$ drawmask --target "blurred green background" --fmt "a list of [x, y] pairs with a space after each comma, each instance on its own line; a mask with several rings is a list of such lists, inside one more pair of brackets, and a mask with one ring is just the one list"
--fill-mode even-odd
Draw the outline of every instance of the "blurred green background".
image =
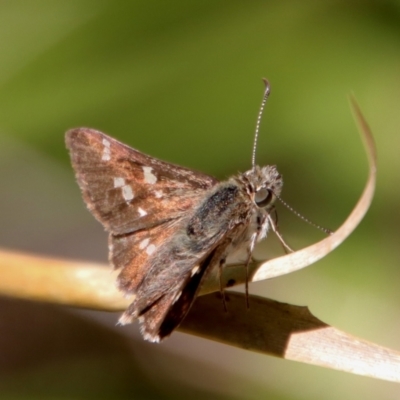
[[[181, 1], [39, 0], [0, 2], [0, 175], [1, 181], [0, 246], [40, 254], [107, 262], [106, 235], [84, 206], [70, 166], [63, 135], [67, 129], [80, 126], [94, 127], [154, 156], [203, 171], [221, 179], [249, 168], [255, 122], [263, 91], [262, 76], [270, 79], [272, 90], [262, 124], [257, 156], [258, 164], [277, 164], [285, 182], [282, 197], [300, 212], [317, 223], [335, 229], [349, 213], [361, 193], [367, 174], [366, 158], [348, 105], [347, 94], [354, 93], [375, 135], [379, 158], [378, 186], [372, 209], [353, 235], [333, 253], [308, 269], [266, 282], [250, 285], [252, 293], [299, 305], [307, 305], [317, 317], [343, 330], [388, 347], [400, 349], [400, 248], [399, 244], [400, 162], [400, 2], [396, 0], [260, 1]], [[173, 398], [220, 399], [398, 399], [399, 385], [250, 353], [179, 333], [160, 345], [144, 343], [136, 327], [116, 328], [117, 314], [87, 312], [2, 298], [0, 318], [0, 399], [120, 399], [124, 398], [155, 399]], [[320, 239], [322, 235], [278, 205], [281, 232], [295, 249]]]

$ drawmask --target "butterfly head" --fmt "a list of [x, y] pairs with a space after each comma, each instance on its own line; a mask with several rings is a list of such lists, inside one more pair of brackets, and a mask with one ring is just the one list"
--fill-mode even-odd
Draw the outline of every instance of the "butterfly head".
[[270, 208], [274, 202], [277, 196], [280, 196], [283, 184], [282, 177], [277, 170], [276, 166], [266, 166], [262, 167], [256, 166], [243, 174], [243, 176], [247, 184], [247, 191], [251, 198], [258, 208]]

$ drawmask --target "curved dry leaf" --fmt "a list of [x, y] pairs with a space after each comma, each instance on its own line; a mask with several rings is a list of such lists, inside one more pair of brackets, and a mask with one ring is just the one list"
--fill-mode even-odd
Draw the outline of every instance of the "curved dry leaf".
[[[400, 353], [354, 337], [329, 326], [312, 315], [307, 308], [281, 303], [268, 299], [250, 295], [250, 309], [247, 309], [244, 294], [228, 292], [226, 296], [228, 305], [228, 313], [223, 309], [219, 293], [199, 297], [186, 318], [178, 330], [244, 349], [259, 352], [278, 357], [391, 381], [400, 382]], [[111, 311], [124, 310], [129, 303], [114, 286], [115, 276], [101, 264], [74, 262], [36, 256], [24, 255], [10, 251], [0, 250], [0, 294], [31, 300], [44, 301], [72, 306]]]
[[[323, 240], [298, 251], [266, 261], [253, 263], [249, 268], [250, 281], [254, 282], [275, 277], [293, 272], [310, 265], [327, 255], [342, 243], [353, 231], [361, 221], [368, 210], [374, 195], [376, 180], [376, 150], [374, 140], [368, 124], [363, 116], [355, 99], [350, 97], [351, 106], [361, 134], [365, 147], [369, 164], [369, 173], [366, 185], [360, 198], [350, 215], [340, 227], [338, 230]], [[244, 283], [246, 278], [244, 269], [242, 265], [226, 267], [223, 272], [223, 281], [226, 287]], [[208, 280], [203, 284], [201, 292], [203, 294], [214, 292], [219, 290], [219, 282], [215, 273], [210, 275]]]
[[400, 382], [400, 352], [383, 347], [355, 337], [326, 324], [311, 314], [307, 307], [303, 307], [287, 304], [256, 296], [250, 296], [250, 309], [246, 307], [245, 294], [227, 292], [226, 297], [228, 312], [222, 307], [220, 295], [215, 293], [197, 298], [190, 312], [178, 329], [184, 332], [194, 334], [212, 340], [240, 348], [291, 360], [334, 369], [352, 373], [396, 382]]

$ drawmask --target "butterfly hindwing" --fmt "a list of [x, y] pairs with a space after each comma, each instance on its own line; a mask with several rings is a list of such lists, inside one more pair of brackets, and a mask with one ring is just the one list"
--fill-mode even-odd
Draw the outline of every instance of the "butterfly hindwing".
[[[185, 246], [177, 242], [171, 246], [162, 249], [153, 261], [153, 265], [149, 267], [149, 272], [138, 286], [134, 300], [120, 319], [121, 324], [128, 323], [135, 319], [139, 319], [143, 336], [148, 340], [158, 342], [171, 333], [181, 322], [188, 312], [196, 297], [205, 276], [213, 270], [213, 266], [218, 262], [229, 246], [229, 242], [224, 241], [223, 235], [220, 235], [210, 248], [205, 249], [201, 254], [191, 255], [185, 252]], [[182, 253], [180, 257], [175, 256], [178, 252]]]
[[[143, 335], [147, 340], [158, 341], [168, 335], [178, 326], [189, 310], [198, 292], [204, 277], [217, 266], [223, 264], [235, 243], [235, 238], [242, 237], [246, 229], [246, 225], [232, 216], [234, 211], [241, 210], [241, 214], [247, 214], [247, 205], [241, 201], [242, 194], [234, 184], [220, 184], [204, 198], [202, 202], [196, 207], [194, 213], [181, 220], [173, 234], [165, 232], [169, 240], [162, 240], [164, 233], [150, 235], [154, 241], [144, 240], [146, 247], [153, 246], [154, 256], [146, 260], [141, 266], [145, 274], [140, 276], [135, 266], [137, 259], [132, 260], [132, 267], [127, 265], [121, 273], [119, 279], [120, 287], [127, 292], [132, 290], [135, 294], [134, 300], [122, 317], [121, 322], [126, 323], [134, 319], [139, 318]], [[135, 279], [132, 281], [132, 271], [136, 271]]]
[[[160, 250], [163, 244], [169, 241], [169, 238], [175, 234], [178, 228], [178, 224], [165, 224], [127, 234], [116, 236], [110, 233], [109, 240], [109, 257], [111, 263], [115, 269], [120, 269], [121, 271], [118, 277], [118, 285], [120, 289], [127, 293], [135, 293], [137, 288], [143, 280], [150, 272], [151, 265], [153, 264], [154, 253]], [[165, 265], [166, 269], [169, 266]]]

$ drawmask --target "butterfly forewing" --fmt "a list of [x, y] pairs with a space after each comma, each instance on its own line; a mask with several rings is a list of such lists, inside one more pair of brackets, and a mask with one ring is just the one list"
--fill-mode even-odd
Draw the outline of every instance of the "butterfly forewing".
[[67, 131], [66, 138], [66, 144], [70, 151], [73, 165], [76, 172], [77, 179], [88, 207], [99, 221], [104, 225], [107, 230], [117, 235], [150, 228], [182, 217], [204, 193], [208, 189], [217, 183], [215, 179], [209, 176], [153, 158], [127, 146], [108, 136], [96, 130], [84, 128]]
[[[109, 241], [110, 259], [114, 267], [121, 270], [118, 280], [118, 287], [129, 294], [136, 294], [135, 300], [125, 314], [122, 321], [141, 316], [142, 333], [150, 340], [161, 340], [159, 331], [168, 313], [173, 312], [163, 329], [170, 332], [165, 326], [169, 327], [178, 325], [190, 306], [204, 272], [199, 268], [199, 273], [192, 279], [192, 270], [213, 248], [205, 248], [201, 253], [183, 255], [183, 259], [176, 261], [173, 254], [179, 245], [179, 232], [184, 232], [186, 223], [207, 191], [218, 183], [214, 178], [171, 164], [163, 162], [131, 148], [100, 132], [90, 129], [80, 128], [67, 132], [66, 140], [79, 185], [89, 209], [110, 233]], [[176, 303], [176, 295], [185, 291], [185, 284], [192, 282], [191, 286], [195, 286], [190, 303], [186, 304], [182, 300], [170, 311], [171, 306]]]

